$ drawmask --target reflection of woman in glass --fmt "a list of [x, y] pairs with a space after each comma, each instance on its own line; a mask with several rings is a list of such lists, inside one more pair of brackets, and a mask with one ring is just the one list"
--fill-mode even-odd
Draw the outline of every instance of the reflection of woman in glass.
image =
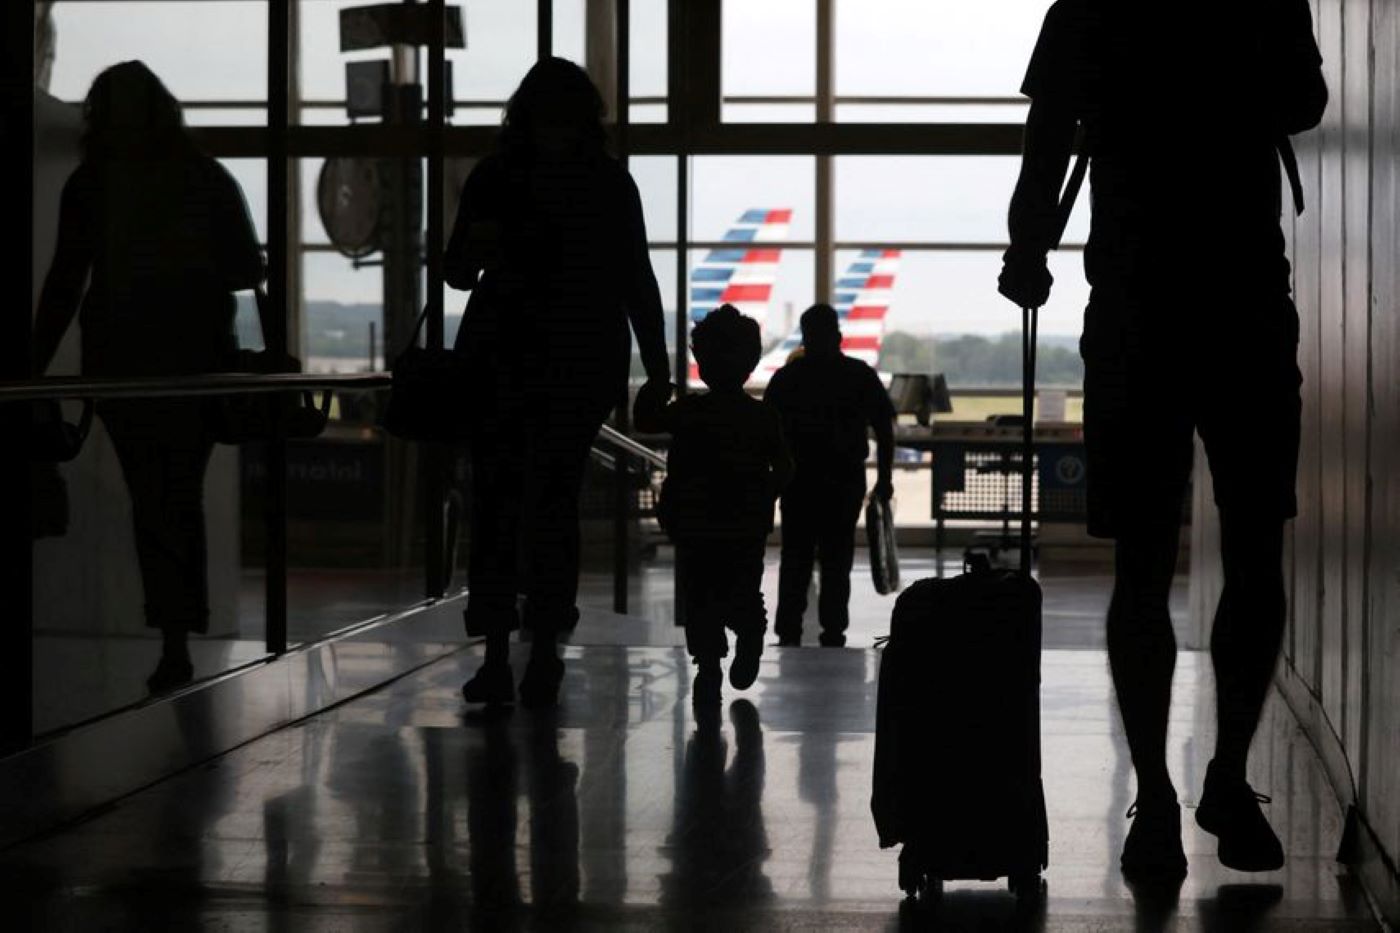
[[[263, 261], [240, 189], [218, 162], [200, 153], [184, 126], [180, 104], [143, 63], [125, 61], [98, 75], [84, 104], [83, 160], [64, 188], [56, 254], [43, 288], [35, 324], [33, 359], [36, 372], [44, 373], [75, 313], [79, 313], [83, 374], [97, 376], [175, 376], [214, 371], [233, 341], [234, 291], [256, 288], [263, 276]], [[151, 692], [166, 692], [192, 679], [187, 633], [207, 630], [208, 606], [203, 481], [212, 447], [197, 398], [157, 398], [106, 401], [98, 409], [119, 459], [129, 492], [148, 625], [160, 629], [165, 642], [160, 663], [147, 681]]]
[[445, 279], [453, 288], [473, 290], [457, 343], [469, 359], [476, 384], [470, 400], [478, 416], [472, 439], [472, 517], [467, 632], [487, 639], [485, 663], [462, 690], [468, 702], [509, 702], [515, 692], [507, 662], [509, 633], [518, 626], [516, 594], [525, 593], [523, 623], [532, 633], [532, 656], [519, 689], [526, 705], [553, 705], [564, 673], [555, 638], [576, 623], [579, 552], [578, 498], [589, 449], [608, 411], [624, 396], [631, 358], [629, 324], [636, 334], [648, 380], [665, 382], [669, 374], [660, 297], [650, 263], [638, 192], [626, 170], [604, 152], [603, 101], [579, 66], [558, 58], [542, 60], [530, 70], [508, 105], [498, 151], [478, 164], [465, 184], [445, 263]]

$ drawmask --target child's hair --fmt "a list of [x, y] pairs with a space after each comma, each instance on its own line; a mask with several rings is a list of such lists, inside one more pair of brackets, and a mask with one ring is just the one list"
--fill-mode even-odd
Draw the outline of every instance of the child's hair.
[[725, 304], [711, 312], [694, 327], [691, 337], [692, 348], [703, 378], [708, 385], [741, 385], [758, 365], [762, 352], [760, 328], [755, 320], [742, 314], [730, 304]]

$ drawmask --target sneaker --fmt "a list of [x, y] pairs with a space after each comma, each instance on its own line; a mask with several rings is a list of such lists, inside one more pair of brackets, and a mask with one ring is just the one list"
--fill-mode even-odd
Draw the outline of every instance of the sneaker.
[[755, 682], [758, 672], [760, 659], [764, 648], [762, 631], [737, 634], [736, 638], [735, 655], [729, 669], [729, 682], [735, 690], [745, 690]]
[[1257, 792], [1243, 779], [1232, 780], [1221, 775], [1213, 762], [1208, 767], [1201, 798], [1196, 811], [1196, 822], [1201, 828], [1217, 837], [1219, 861], [1225, 866], [1236, 870], [1255, 872], [1276, 870], [1283, 866], [1285, 859], [1281, 843], [1260, 808], [1260, 804], [1270, 802], [1271, 798]]
[[463, 685], [461, 691], [464, 701], [470, 704], [480, 704], [499, 705], [513, 703], [515, 694], [511, 669], [506, 663], [484, 664], [477, 670], [476, 674]]
[[551, 707], [556, 704], [564, 672], [564, 661], [557, 657], [531, 657], [527, 665], [519, 686], [519, 693], [522, 704], [531, 709], [542, 709]]
[[797, 647], [801, 645], [801, 640], [800, 636], [786, 635], [788, 636], [780, 636], [775, 644], [779, 647]]
[[1120, 865], [1123, 876], [1131, 883], [1173, 882], [1182, 880], [1187, 873], [1187, 862], [1182, 843], [1180, 808], [1175, 800], [1162, 802], [1134, 803], [1127, 812], [1127, 817], [1133, 820], [1122, 851]]
[[692, 703], [696, 708], [717, 709], [721, 702], [722, 676], [718, 660], [701, 662], [693, 682], [692, 695]]
[[820, 645], [824, 647], [844, 647], [846, 644], [846, 638], [844, 633], [829, 633], [823, 632], [819, 637]]
[[192, 663], [187, 659], [172, 659], [162, 655], [157, 666], [147, 680], [149, 694], [158, 695], [169, 693], [190, 683], [193, 673]]

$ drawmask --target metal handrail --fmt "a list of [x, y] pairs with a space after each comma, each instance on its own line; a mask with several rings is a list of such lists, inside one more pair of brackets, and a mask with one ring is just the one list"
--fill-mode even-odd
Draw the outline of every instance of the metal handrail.
[[626, 452], [646, 460], [656, 466], [663, 468], [667, 467], [667, 460], [664, 455], [619, 432], [610, 426], [605, 424], [601, 428], [598, 435], [598, 439]]
[[[141, 397], [154, 398], [163, 397], [270, 393], [282, 391], [340, 389], [381, 390], [391, 387], [391, 376], [386, 373], [352, 374], [273, 374], [218, 373], [193, 376], [128, 378], [56, 377], [39, 380], [0, 382], [0, 403], [34, 401], [48, 399], [80, 399], [93, 400]], [[599, 440], [663, 468], [667, 462], [665, 456], [604, 424], [598, 433]]]
[[[841, 105], [930, 106], [990, 106], [1028, 105], [1028, 99], [1021, 96], [979, 96], [975, 95], [953, 96], [891, 94], [887, 95], [834, 95], [833, 104]], [[209, 100], [183, 101], [184, 110], [248, 110], [267, 109], [267, 100], [243, 99]], [[723, 95], [721, 101], [727, 104], [798, 104], [815, 103], [817, 98], [812, 95], [775, 95]], [[348, 101], [341, 99], [307, 99], [297, 102], [297, 108], [307, 110], [346, 109]], [[466, 109], [499, 109], [506, 106], [507, 100], [478, 99], [454, 99], [453, 106]], [[628, 97], [631, 105], [667, 105], [671, 99], [664, 95], [640, 95]], [[65, 101], [71, 106], [81, 106], [81, 101]]]
[[192, 376], [115, 378], [71, 377], [52, 377], [39, 380], [0, 382], [0, 403], [58, 399], [83, 399], [94, 400], [141, 397], [164, 397], [271, 393], [280, 391], [342, 389], [376, 390], [389, 388], [392, 379], [388, 373], [347, 374], [280, 373], [274, 374], [242, 373], [215, 373]]

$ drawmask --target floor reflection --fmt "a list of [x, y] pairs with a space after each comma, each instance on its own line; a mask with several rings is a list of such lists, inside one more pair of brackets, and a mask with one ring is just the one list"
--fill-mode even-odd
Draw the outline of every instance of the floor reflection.
[[[792, 723], [785, 723], [796, 735], [798, 743], [797, 798], [809, 807], [812, 839], [806, 874], [810, 896], [816, 904], [828, 901], [832, 894], [833, 850], [839, 811], [841, 776], [838, 770], [838, 747], [845, 733], [823, 727], [831, 720], [832, 704], [840, 699], [830, 691], [813, 697], [791, 710]], [[778, 677], [790, 681], [797, 676], [802, 657], [798, 651], [778, 652]], [[833, 652], [836, 661], [849, 663], [864, 660], [858, 656], [848, 657], [845, 652]], [[850, 676], [857, 676], [853, 668]]]
[[[528, 889], [528, 900], [538, 914], [567, 915], [580, 901], [579, 841], [580, 831], [578, 796], [579, 766], [560, 755], [558, 726], [553, 715], [520, 715], [520, 729], [512, 730], [512, 711], [489, 712], [467, 721], [467, 728], [476, 730], [480, 741], [468, 744], [464, 774], [472, 913], [485, 922], [521, 904]], [[524, 839], [519, 838], [521, 824], [519, 802], [523, 793], [528, 809]], [[522, 866], [528, 879], [522, 884]], [[522, 848], [527, 860], [521, 864]]]
[[734, 752], [730, 757], [718, 710], [699, 716], [687, 743], [676, 783], [674, 822], [663, 853], [670, 858], [670, 871], [660, 878], [661, 904], [671, 906], [716, 906], [753, 905], [773, 898], [773, 885], [764, 873], [764, 864], [770, 854], [762, 807], [765, 778], [764, 738], [758, 710], [746, 699], [731, 702], [728, 713], [733, 735]]
[[[1209, 659], [1185, 653], [1179, 671], [1171, 740], [1173, 774], [1180, 775], [1190, 873], [1178, 892], [1129, 890], [1116, 869], [1133, 786], [1102, 653], [1046, 651], [1043, 668], [1043, 745], [1051, 840], [1047, 900], [1018, 902], [1001, 882], [949, 883], [937, 905], [902, 906], [893, 851], [879, 849], [869, 809], [877, 653], [854, 649], [776, 649], [766, 654], [757, 685], [710, 717], [697, 719], [688, 698], [691, 670], [682, 649], [596, 646], [570, 647], [562, 705], [552, 713], [465, 714], [457, 690], [480, 658], [465, 651], [141, 792], [70, 828], [0, 852], [0, 891], [37, 929], [446, 930], [856, 929], [1230, 931], [1286, 929], [1374, 930], [1360, 896], [1333, 863], [1342, 823], [1322, 770], [1281, 703], [1270, 703], [1250, 779], [1275, 799], [1270, 811], [1290, 851], [1285, 870], [1254, 878], [1220, 868], [1213, 843], [1191, 820], [1197, 781], [1191, 761], [1211, 740]], [[363, 676], [374, 654], [347, 658], [335, 676]], [[178, 723], [192, 740], [221, 726], [196, 717]]]

